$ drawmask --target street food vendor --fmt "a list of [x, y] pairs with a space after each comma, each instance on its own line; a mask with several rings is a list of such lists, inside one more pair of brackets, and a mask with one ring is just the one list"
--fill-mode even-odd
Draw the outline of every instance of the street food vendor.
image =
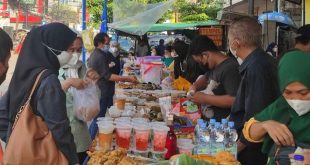
[[[100, 105], [100, 112], [97, 117], [104, 117], [106, 113], [107, 108], [113, 105], [113, 98], [115, 91], [115, 82], [122, 81], [127, 82], [131, 82], [136, 83], [137, 79], [133, 76], [119, 76], [118, 68], [116, 67], [116, 63], [117, 63], [116, 59], [109, 50], [108, 46], [110, 41], [109, 36], [105, 33], [98, 33], [94, 39], [94, 46], [96, 47], [92, 54], [91, 54], [88, 67], [94, 70], [98, 74], [98, 78], [97, 84], [101, 92]], [[96, 135], [98, 128], [96, 122], [96, 118], [95, 118], [92, 123], [90, 127], [90, 133], [93, 140]]]
[[[190, 98], [193, 102], [203, 105], [203, 114], [204, 118], [208, 119], [215, 118], [216, 120], [220, 120], [227, 117], [230, 113], [230, 109], [235, 99], [236, 94], [239, 86], [240, 80], [240, 76], [238, 68], [239, 66], [236, 60], [221, 53], [211, 39], [206, 36], [199, 36], [191, 42], [189, 51], [195, 61], [203, 65], [209, 70], [206, 75], [201, 78], [206, 80], [202, 84], [194, 83], [190, 90], [191, 95]], [[200, 93], [199, 90], [203, 90]]]

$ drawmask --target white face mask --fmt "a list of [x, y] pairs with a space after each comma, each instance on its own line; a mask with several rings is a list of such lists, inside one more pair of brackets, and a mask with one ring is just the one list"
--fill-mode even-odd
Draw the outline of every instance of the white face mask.
[[174, 57], [178, 57], [178, 54], [175, 52], [171, 52], [171, 56]]
[[71, 67], [75, 67], [78, 63], [81, 53], [74, 52], [72, 55], [71, 59], [69, 60], [66, 66]]
[[290, 100], [286, 99], [287, 103], [293, 108], [298, 115], [299, 116], [301, 116], [309, 112], [310, 110], [310, 100]]
[[238, 57], [237, 60], [240, 66], [243, 62], [243, 60], [242, 59]]
[[119, 54], [118, 49], [116, 47], [112, 47], [108, 50], [114, 55], [112, 56], [117, 57]]
[[100, 49], [103, 51], [106, 52], [110, 51], [110, 46], [108, 45], [104, 45], [104, 47]]
[[229, 46], [230, 51], [235, 58], [238, 59], [237, 52], [237, 50], [234, 50], [230, 47]]
[[71, 60], [72, 56], [71, 54], [66, 51], [62, 51], [60, 55], [57, 56], [58, 60], [60, 64], [60, 67], [63, 67], [65, 65]]

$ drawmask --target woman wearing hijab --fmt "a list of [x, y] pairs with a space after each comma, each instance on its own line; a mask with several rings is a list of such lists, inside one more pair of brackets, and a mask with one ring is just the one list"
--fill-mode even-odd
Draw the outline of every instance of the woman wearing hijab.
[[279, 79], [280, 89], [282, 92], [282, 96], [260, 113], [246, 123], [244, 128], [243, 133], [247, 140], [254, 143], [264, 142], [262, 152], [268, 154], [270, 158], [268, 164], [275, 164], [276, 162], [282, 164], [288, 163], [289, 159], [288, 155], [295, 152], [296, 147], [306, 148], [310, 148], [310, 135], [309, 137], [310, 128], [310, 67], [309, 63], [310, 59], [310, 54], [302, 51], [293, 51], [284, 55], [279, 64]]
[[34, 114], [38, 115], [44, 120], [52, 134], [57, 146], [67, 159], [70, 165], [78, 163], [78, 158], [76, 153], [76, 149], [71, 131], [66, 109], [66, 97], [58, 78], [58, 69], [68, 63], [72, 56], [68, 51], [72, 51], [72, 43], [76, 38], [76, 34], [63, 24], [57, 23], [52, 23], [34, 29], [29, 32], [25, 39], [25, 41], [17, 61], [16, 67], [7, 92], [0, 101], [0, 136], [2, 140], [7, 141], [9, 140], [15, 118], [17, 113], [24, 104], [28, 96], [38, 74], [44, 70], [46, 70], [41, 77], [40, 83], [33, 96], [31, 103]]

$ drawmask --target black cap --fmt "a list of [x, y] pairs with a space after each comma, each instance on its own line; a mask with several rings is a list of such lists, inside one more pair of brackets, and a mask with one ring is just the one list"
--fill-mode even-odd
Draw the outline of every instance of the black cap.
[[310, 37], [310, 24], [307, 24], [301, 27], [297, 30], [297, 34], [299, 34], [303, 36]]

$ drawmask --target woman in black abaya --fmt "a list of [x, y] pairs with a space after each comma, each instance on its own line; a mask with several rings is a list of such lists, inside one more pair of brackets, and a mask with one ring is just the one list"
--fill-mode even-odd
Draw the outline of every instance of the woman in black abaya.
[[34, 95], [31, 104], [35, 114], [43, 118], [52, 134], [57, 145], [69, 162], [69, 164], [78, 164], [78, 158], [76, 154], [76, 149], [70, 127], [66, 112], [66, 99], [60, 83], [58, 79], [58, 70], [69, 61], [72, 55], [68, 53], [77, 35], [66, 26], [60, 23], [52, 23], [34, 29], [29, 32], [25, 40], [19, 56], [13, 76], [7, 92], [1, 99], [0, 104], [0, 136], [3, 141], [8, 141], [15, 118], [16, 115], [22, 105], [26, 102], [26, 98], [30, 93], [30, 91], [38, 74], [42, 71], [46, 69], [41, 79], [41, 82]]

